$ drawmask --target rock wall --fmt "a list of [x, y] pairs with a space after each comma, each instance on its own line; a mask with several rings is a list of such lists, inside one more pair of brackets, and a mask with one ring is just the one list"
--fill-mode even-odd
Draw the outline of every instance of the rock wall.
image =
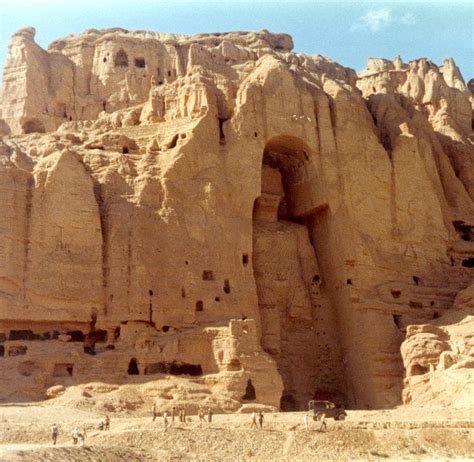
[[402, 345], [401, 350], [406, 371], [406, 377], [404, 383], [403, 399], [405, 404], [412, 404], [417, 406], [430, 405], [437, 405], [459, 407], [474, 407], [474, 284], [460, 292], [456, 298], [455, 303], [458, 310], [444, 315], [431, 324], [408, 326], [406, 338]]
[[[1, 104], [0, 174], [2, 221], [0, 225], [0, 368], [3, 376], [22, 376], [24, 396], [39, 398], [49, 386], [100, 380], [122, 383], [181, 375], [197, 377], [223, 409], [236, 409], [243, 403], [256, 402], [285, 409], [304, 409], [310, 398], [330, 399], [357, 408], [389, 407], [401, 403], [404, 371], [400, 347], [408, 324], [424, 324], [454, 309], [455, 293], [472, 283], [474, 254], [473, 158], [470, 93], [452, 59], [438, 67], [424, 58], [408, 63], [372, 59], [361, 75], [326, 58], [292, 53], [290, 36], [266, 32], [183, 36], [117, 29], [88, 31], [53, 42], [47, 52], [34, 43], [34, 29], [24, 29], [13, 35], [5, 68]], [[19, 392], [5, 381], [0, 384], [1, 398], [13, 400]]]

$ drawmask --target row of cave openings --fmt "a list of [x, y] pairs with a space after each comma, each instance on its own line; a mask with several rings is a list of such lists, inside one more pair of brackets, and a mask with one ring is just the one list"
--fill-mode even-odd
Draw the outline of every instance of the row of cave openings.
[[[166, 362], [166, 361], [153, 363], [147, 363], [142, 370], [144, 375], [162, 374], [179, 376], [184, 375], [194, 377], [204, 375], [201, 364], [193, 364], [177, 361]], [[90, 354], [95, 354], [90, 341], [92, 337], [95, 343], [105, 343], [107, 340], [107, 332], [102, 330], [98, 330], [86, 335], [78, 330], [64, 332], [71, 337], [70, 341], [75, 342], [84, 342], [89, 339], [89, 346], [84, 346], [84, 352]], [[8, 337], [8, 340], [13, 341], [25, 340], [29, 341], [58, 339], [60, 335], [60, 331], [46, 332], [43, 334], [37, 334], [30, 330], [11, 330]], [[74, 363], [56, 363], [53, 368], [53, 377], [72, 377], [74, 372]], [[33, 372], [36, 364], [32, 361], [26, 361], [18, 365], [20, 374], [24, 376], [30, 376]], [[8, 356], [21, 356], [27, 354], [28, 348], [26, 345], [11, 345], [8, 350]], [[130, 358], [127, 370], [128, 375], [140, 375], [139, 364], [136, 358]], [[242, 398], [245, 400], [256, 400], [255, 389], [250, 378], [247, 383], [246, 391]], [[5, 348], [3, 344], [7, 339], [5, 333], [0, 333], [0, 356], [5, 356]], [[118, 327], [114, 332], [114, 339], [118, 338], [120, 332]]]
[[[183, 375], [195, 377], [203, 375], [202, 366], [198, 364], [192, 364], [176, 361], [166, 362], [148, 363], [143, 369], [144, 375], [162, 374], [169, 375], [176, 375], [178, 376]], [[256, 400], [256, 391], [251, 379], [248, 378], [244, 395], [242, 396], [242, 400], [247, 401], [252, 401]], [[128, 375], [140, 375], [140, 371], [138, 362], [136, 358], [131, 358], [128, 367]]]
[[[129, 58], [126, 52], [122, 48], [115, 54], [114, 61], [114, 66], [117, 68], [129, 68]], [[177, 72], [174, 68], [170, 70], [162, 71], [161, 67], [156, 67], [156, 73], [157, 81], [158, 85], [162, 85], [164, 82], [163, 78], [177, 78]], [[147, 67], [145, 57], [134, 57], [133, 60], [134, 66], [139, 69], [144, 69]], [[106, 63], [108, 59], [107, 57], [103, 57], [102, 61]]]
[[[453, 225], [460, 239], [467, 242], [474, 242], [474, 226], [466, 224], [464, 221], [458, 220], [457, 221], [453, 221]], [[474, 268], [474, 256], [470, 256], [466, 258], [463, 258], [461, 261], [462, 266], [469, 268]], [[456, 263], [455, 259], [451, 256], [451, 264], [453, 267]]]
[[[65, 335], [69, 336], [69, 342], [79, 342], [83, 343], [83, 349], [84, 353], [92, 355], [96, 354], [95, 344], [106, 344], [108, 339], [108, 332], [105, 330], [93, 330], [86, 334], [80, 330], [71, 330], [62, 332], [55, 330], [49, 332], [45, 332], [41, 334], [35, 333], [31, 330], [19, 329], [21, 330], [10, 330], [8, 337], [9, 341], [43, 341], [59, 339], [61, 335]], [[5, 351], [5, 347], [1, 344], [8, 338], [4, 333], [0, 333], [0, 357], [5, 356], [5, 352], [9, 356], [25, 355], [27, 352], [27, 345], [13, 345], [9, 347], [8, 351]], [[116, 327], [113, 333], [114, 341], [120, 337], [120, 327]], [[107, 350], [115, 349], [114, 344], [107, 344], [105, 348]]]

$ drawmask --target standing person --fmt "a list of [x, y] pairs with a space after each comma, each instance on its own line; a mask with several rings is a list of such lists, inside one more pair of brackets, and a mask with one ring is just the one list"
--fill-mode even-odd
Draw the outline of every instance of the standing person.
[[57, 439], [59, 432], [59, 427], [56, 425], [58, 424], [53, 424], [51, 428], [52, 434], [52, 441], [53, 445], [56, 445]]
[[206, 422], [206, 421], [203, 409], [201, 405], [198, 410], [198, 414], [199, 420], [200, 426], [202, 422]]
[[104, 430], [110, 430], [110, 419], [108, 415], [105, 416], [104, 425]]
[[71, 434], [73, 442], [73, 445], [77, 445], [78, 441], [78, 437], [79, 431], [77, 427], [72, 431], [72, 433]]
[[212, 422], [212, 418], [213, 414], [212, 410], [209, 406], [208, 411], [208, 422], [210, 423]]
[[78, 436], [81, 447], [84, 447], [85, 443], [85, 439], [87, 435], [85, 428], [83, 427], [79, 432]]
[[186, 421], [186, 411], [184, 405], [182, 409], [182, 413], [183, 423], [187, 422]]
[[304, 418], [304, 420], [305, 430], [309, 430], [309, 418], [307, 413], [305, 413]]
[[183, 415], [184, 409], [181, 407], [180, 406], [179, 413], [179, 420], [180, 422], [184, 422]]
[[263, 429], [263, 425], [264, 419], [263, 411], [262, 410], [259, 414], [258, 421], [259, 419], [259, 425], [261, 430]]
[[255, 412], [252, 412], [251, 417], [251, 429], [253, 428], [257, 429], [256, 414]]
[[323, 426], [326, 432], [327, 430], [326, 416], [322, 414], [321, 420], [321, 424], [320, 431], [323, 431]]
[[164, 412], [163, 414], [163, 418], [164, 432], [167, 432], [168, 426], [167, 412]]
[[156, 404], [157, 403], [153, 403], [152, 408], [152, 421], [155, 421], [157, 415]]
[[172, 407], [171, 420], [171, 425], [174, 426], [176, 411], [176, 407], [174, 406]]

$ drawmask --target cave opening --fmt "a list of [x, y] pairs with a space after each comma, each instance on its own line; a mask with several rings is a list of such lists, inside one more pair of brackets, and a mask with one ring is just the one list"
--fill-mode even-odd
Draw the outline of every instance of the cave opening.
[[202, 280], [205, 281], [210, 281], [214, 280], [214, 275], [212, 270], [204, 270], [202, 273]]
[[123, 49], [120, 49], [117, 53], [114, 61], [115, 67], [128, 67], [128, 57], [126, 53]]
[[9, 340], [34, 340], [39, 339], [40, 336], [33, 333], [33, 331], [29, 330], [11, 330], [9, 336]]
[[44, 133], [46, 132], [45, 128], [43, 124], [40, 120], [36, 119], [30, 119], [22, 123], [22, 127], [24, 134], [39, 133]]
[[219, 140], [220, 144], [225, 144], [225, 138], [224, 127], [224, 123], [229, 119], [223, 118], [218, 118], [219, 128]]
[[474, 240], [474, 226], [471, 226], [466, 224], [462, 221], [458, 220], [459, 221], [453, 221], [453, 225], [459, 237], [463, 240], [469, 242], [473, 240]]
[[298, 411], [298, 406], [296, 401], [294, 397], [291, 393], [283, 393], [283, 394], [280, 400], [280, 407], [281, 411], [286, 412]]
[[141, 57], [139, 58], [135, 58], [135, 67], [140, 68], [146, 68], [145, 59]]
[[402, 326], [401, 322], [402, 318], [403, 317], [399, 314], [393, 314], [392, 317], [393, 317], [393, 321], [397, 328], [401, 328]]
[[[321, 301], [321, 274], [324, 269], [319, 267], [316, 246], [319, 230], [328, 227], [328, 205], [322, 201], [318, 203], [317, 178], [312, 161], [314, 154], [307, 144], [298, 138], [285, 135], [271, 138], [264, 148], [261, 167], [261, 195], [254, 201], [253, 216], [253, 241], [252, 264], [256, 284], [262, 333], [261, 338], [261, 347], [274, 358], [283, 381], [281, 404], [282, 410], [305, 410], [316, 388], [325, 388], [336, 394], [344, 394], [345, 385], [339, 359], [339, 345], [334, 338], [336, 326], [333, 313], [324, 313]], [[323, 330], [333, 344], [320, 344], [318, 336]], [[322, 363], [325, 370], [319, 374], [318, 369]], [[352, 279], [345, 279], [348, 285], [352, 284]]]
[[128, 368], [128, 375], [139, 375], [139, 371], [136, 358], [131, 358]]
[[76, 330], [72, 331], [69, 331], [65, 333], [70, 336], [72, 342], [83, 342], [85, 339], [85, 335], [82, 331]]
[[425, 366], [423, 366], [419, 364], [415, 364], [411, 366], [411, 375], [414, 376], [419, 375], [423, 375], [429, 372], [429, 368]]
[[58, 363], [54, 365], [53, 373], [53, 377], [69, 377], [73, 376], [73, 368], [74, 368], [73, 364], [69, 363]]
[[144, 372], [145, 375], [160, 374], [178, 375], [201, 376], [203, 373], [201, 364], [193, 364], [176, 361], [172, 361], [170, 362], [163, 362], [151, 363], [146, 366]]
[[224, 293], [229, 294], [231, 292], [230, 283], [229, 279], [225, 279], [224, 282], [224, 289], [223, 287]]
[[462, 262], [462, 266], [469, 268], [474, 268], [474, 257], [470, 257], [468, 258], [463, 260]]
[[255, 388], [252, 383], [251, 379], [248, 379], [244, 395], [242, 396], [242, 400], [247, 401], [252, 401], [256, 400], [256, 392]]

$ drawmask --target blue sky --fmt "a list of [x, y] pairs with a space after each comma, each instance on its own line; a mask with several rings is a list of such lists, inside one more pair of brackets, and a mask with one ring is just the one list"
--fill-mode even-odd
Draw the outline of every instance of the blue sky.
[[0, 0], [0, 69], [2, 71], [11, 34], [20, 27], [33, 26], [37, 31], [36, 41], [44, 47], [57, 38], [91, 28], [121, 27], [132, 30], [137, 29], [191, 34], [202, 32], [241, 30], [257, 31], [265, 28], [273, 32], [285, 32], [293, 36], [296, 51], [327, 56], [346, 66], [361, 70], [365, 67], [368, 57], [383, 57], [392, 59], [399, 53], [404, 61], [419, 57], [427, 57], [439, 65], [447, 57], [453, 57], [460, 68], [466, 81], [474, 77], [473, 12], [473, 2], [468, 0], [357, 1], [279, 0], [134, 0], [61, 0]]

